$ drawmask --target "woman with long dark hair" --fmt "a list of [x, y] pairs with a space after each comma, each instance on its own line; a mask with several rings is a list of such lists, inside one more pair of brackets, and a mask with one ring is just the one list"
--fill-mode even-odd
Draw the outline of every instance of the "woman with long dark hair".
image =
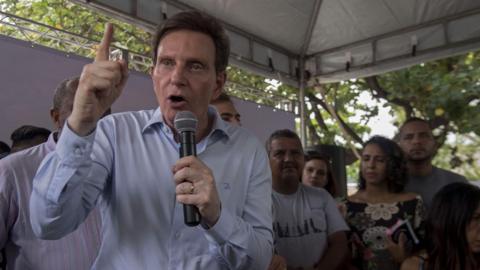
[[303, 171], [302, 179], [302, 183], [308, 186], [318, 187], [323, 188], [330, 193], [331, 196], [335, 198], [337, 195], [335, 180], [333, 175], [332, 166], [329, 157], [328, 157], [317, 152], [309, 151], [305, 157], [305, 163]]
[[426, 220], [426, 250], [419, 255], [408, 259], [402, 265], [402, 270], [415, 270], [419, 269], [432, 270], [473, 270], [480, 269], [480, 188], [466, 183], [453, 183], [444, 187], [435, 195]]
[[406, 232], [397, 234], [398, 238], [393, 237], [392, 228], [397, 224], [409, 224], [414, 236], [420, 235], [423, 222], [423, 204], [421, 198], [417, 194], [403, 192], [406, 181], [406, 164], [401, 150], [397, 144], [391, 140], [380, 136], [375, 136], [366, 142], [362, 151], [359, 178], [359, 191], [348, 198], [345, 203], [347, 222], [351, 229], [352, 252], [354, 256], [353, 261], [355, 266], [359, 269], [375, 270], [379, 269], [392, 270], [399, 269], [402, 262], [406, 257], [416, 238], [409, 238], [410, 234]]

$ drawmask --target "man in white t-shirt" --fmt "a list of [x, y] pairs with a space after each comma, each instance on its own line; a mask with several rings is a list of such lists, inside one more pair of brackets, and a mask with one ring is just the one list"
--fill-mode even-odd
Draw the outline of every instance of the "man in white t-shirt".
[[349, 229], [338, 209], [335, 201], [328, 192], [321, 188], [309, 187], [300, 183], [304, 164], [304, 154], [300, 139], [297, 134], [289, 130], [278, 130], [273, 133], [268, 140], [266, 145], [272, 171], [273, 188], [272, 195], [274, 240], [275, 254], [270, 265], [270, 269], [300, 268], [305, 269], [341, 269], [347, 258], [348, 250], [346, 233]]

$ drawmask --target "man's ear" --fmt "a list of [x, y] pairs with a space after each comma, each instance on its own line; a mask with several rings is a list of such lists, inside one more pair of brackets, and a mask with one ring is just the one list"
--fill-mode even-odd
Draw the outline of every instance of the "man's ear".
[[56, 128], [58, 129], [63, 128], [60, 125], [60, 120], [59, 122], [60, 115], [59, 111], [57, 109], [51, 108], [50, 111], [50, 116], [52, 120], [53, 121]]
[[212, 94], [211, 101], [217, 99], [223, 91], [225, 83], [226, 83], [227, 76], [226, 69], [225, 71], [219, 72], [216, 75], [216, 86]]

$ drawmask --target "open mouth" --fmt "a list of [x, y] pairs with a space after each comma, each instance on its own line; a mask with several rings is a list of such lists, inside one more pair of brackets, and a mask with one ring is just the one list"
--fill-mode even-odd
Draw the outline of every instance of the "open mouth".
[[168, 99], [173, 103], [179, 103], [185, 101], [185, 98], [181, 97], [183, 96], [171, 95]]
[[282, 167], [282, 170], [287, 171], [292, 171], [296, 170], [296, 168], [292, 166], [288, 166], [286, 167]]

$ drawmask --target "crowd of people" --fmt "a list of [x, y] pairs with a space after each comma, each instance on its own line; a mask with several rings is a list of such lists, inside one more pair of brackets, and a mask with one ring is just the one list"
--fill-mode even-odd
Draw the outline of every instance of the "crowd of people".
[[[292, 130], [278, 130], [272, 133], [264, 146], [247, 130], [241, 127], [240, 116], [233, 103], [222, 91], [225, 83], [230, 46], [225, 30], [216, 19], [202, 12], [186, 11], [167, 19], [157, 30], [154, 40], [153, 65], [151, 75], [159, 108], [152, 110], [110, 114], [110, 108], [121, 93], [128, 79], [128, 70], [125, 60], [109, 60], [108, 54], [113, 35], [113, 25], [107, 24], [93, 63], [86, 65], [79, 76], [62, 81], [55, 90], [50, 114], [56, 131], [41, 130], [37, 133], [29, 132], [33, 127], [21, 127], [14, 138], [24, 137], [27, 142], [10, 147], [0, 143], [3, 153], [0, 162], [0, 244], [4, 268], [11, 269], [311, 269], [383, 270], [439, 269], [466, 270], [480, 269], [480, 189], [468, 183], [464, 177], [431, 165], [437, 147], [428, 121], [418, 118], [408, 119], [400, 128], [395, 140], [375, 135], [364, 144], [361, 152], [358, 192], [342, 199], [334, 177], [332, 162], [323, 152], [304, 152], [300, 138]], [[177, 112], [189, 110], [196, 116], [195, 155], [179, 157], [180, 137], [175, 125]], [[185, 225], [183, 205], [191, 205], [201, 218], [198, 226]]]

